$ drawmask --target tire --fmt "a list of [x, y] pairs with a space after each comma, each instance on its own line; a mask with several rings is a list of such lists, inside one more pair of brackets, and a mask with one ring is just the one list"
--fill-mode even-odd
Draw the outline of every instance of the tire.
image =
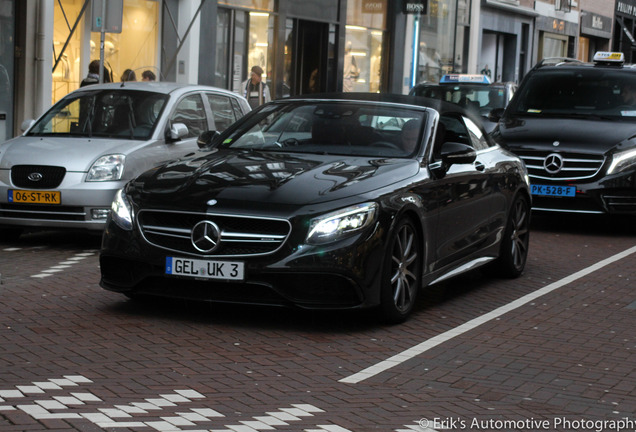
[[405, 217], [398, 222], [388, 243], [385, 254], [382, 277], [381, 292], [381, 310], [383, 319], [389, 323], [397, 323], [405, 321], [413, 308], [421, 285], [422, 261], [421, 255], [422, 251], [421, 239], [413, 222]]
[[529, 242], [530, 226], [530, 206], [528, 200], [522, 196], [517, 196], [513, 202], [509, 214], [504, 234], [501, 245], [500, 256], [494, 263], [494, 268], [497, 274], [503, 277], [511, 278], [515, 278], [521, 275], [524, 269], [527, 259]]

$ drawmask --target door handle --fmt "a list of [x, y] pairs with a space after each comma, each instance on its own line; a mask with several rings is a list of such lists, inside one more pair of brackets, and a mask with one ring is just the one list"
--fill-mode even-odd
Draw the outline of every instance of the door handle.
[[482, 163], [478, 161], [475, 161], [474, 164], [475, 169], [477, 169], [479, 171], [484, 171], [485, 169], [485, 165]]

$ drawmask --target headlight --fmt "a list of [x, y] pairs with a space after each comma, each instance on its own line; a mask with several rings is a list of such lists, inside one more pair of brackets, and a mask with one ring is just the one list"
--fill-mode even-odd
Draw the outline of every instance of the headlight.
[[132, 207], [125, 193], [120, 189], [115, 195], [114, 199], [111, 205], [111, 217], [114, 223], [124, 230], [131, 231], [132, 229], [133, 212]]
[[618, 173], [636, 165], [636, 148], [616, 153], [612, 157], [612, 162], [608, 170], [608, 174]]
[[360, 231], [375, 222], [377, 214], [377, 203], [365, 203], [345, 208], [313, 219], [309, 223], [309, 232], [305, 241], [310, 244], [320, 244], [337, 240], [350, 234]]
[[86, 181], [115, 181], [121, 179], [124, 167], [125, 155], [117, 154], [100, 157], [94, 164], [93, 164], [88, 173]]

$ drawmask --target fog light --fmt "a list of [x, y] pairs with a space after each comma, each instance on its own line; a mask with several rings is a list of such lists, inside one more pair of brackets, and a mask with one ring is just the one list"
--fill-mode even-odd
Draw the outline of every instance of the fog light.
[[97, 220], [103, 220], [107, 219], [110, 209], [108, 208], [99, 208], [97, 209], [92, 209], [91, 211], [92, 219]]

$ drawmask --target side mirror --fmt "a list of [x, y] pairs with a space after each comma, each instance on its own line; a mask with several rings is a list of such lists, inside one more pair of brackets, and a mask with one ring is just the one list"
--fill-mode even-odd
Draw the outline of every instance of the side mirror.
[[209, 148], [213, 147], [215, 139], [220, 136], [220, 132], [214, 130], [211, 131], [205, 131], [200, 134], [197, 140], [197, 144], [200, 149]]
[[443, 178], [452, 164], [472, 164], [476, 159], [476, 151], [471, 147], [462, 143], [452, 142], [447, 142], [442, 145], [441, 150], [437, 157], [435, 158], [436, 160], [429, 165], [429, 169], [439, 178]]
[[471, 147], [462, 143], [452, 142], [447, 142], [442, 145], [441, 154], [442, 161], [444, 165], [449, 166], [456, 164], [472, 164], [476, 159], [476, 151]]
[[35, 122], [35, 120], [33, 119], [26, 119], [28, 120], [24, 120], [21, 124], [21, 128], [20, 126], [22, 132], [26, 132]]
[[504, 108], [494, 108], [489, 112], [488, 117], [487, 117], [489, 121], [496, 123], [502, 118], [505, 110]]
[[182, 123], [173, 123], [169, 131], [169, 138], [174, 141], [178, 140], [188, 135], [188, 129], [186, 125]]

